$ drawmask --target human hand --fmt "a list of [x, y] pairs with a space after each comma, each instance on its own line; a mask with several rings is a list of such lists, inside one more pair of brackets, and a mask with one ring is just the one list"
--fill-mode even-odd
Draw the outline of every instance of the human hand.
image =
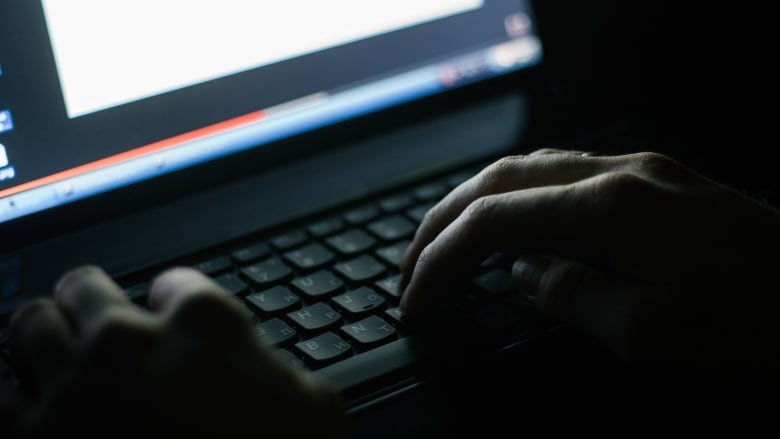
[[122, 290], [98, 267], [84, 267], [68, 272], [56, 285], [54, 299], [41, 299], [28, 304], [14, 315], [11, 324], [11, 351], [18, 364], [22, 387], [28, 393], [29, 403], [22, 427], [23, 431], [47, 434], [98, 434], [109, 437], [138, 437], [174, 434], [178, 437], [342, 437], [345, 426], [344, 412], [337, 392], [311, 374], [294, 368], [281, 359], [251, 326], [238, 304], [210, 279], [191, 269], [178, 268], [163, 273], [151, 284], [149, 301], [152, 312], [140, 310], [129, 301]]
[[775, 318], [780, 301], [773, 283], [776, 258], [771, 257], [780, 242], [780, 216], [777, 211], [719, 184], [662, 155], [650, 153], [598, 157], [571, 151], [541, 150], [529, 155], [503, 158], [454, 190], [428, 213], [400, 265], [409, 282], [400, 306], [411, 317], [424, 311], [440, 292], [448, 291], [446, 280], [460, 281], [487, 256], [496, 251], [518, 258], [512, 276], [522, 289], [536, 289], [535, 300], [543, 311], [596, 337], [628, 361], [654, 373], [668, 372], [680, 379], [711, 387], [752, 388], [780, 378], [780, 319]]

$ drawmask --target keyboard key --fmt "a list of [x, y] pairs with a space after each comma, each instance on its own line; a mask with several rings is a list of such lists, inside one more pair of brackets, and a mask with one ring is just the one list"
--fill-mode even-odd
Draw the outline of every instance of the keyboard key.
[[317, 303], [315, 304], [287, 314], [288, 318], [305, 331], [314, 332], [332, 328], [338, 326], [343, 317], [329, 306], [323, 303]]
[[316, 367], [322, 366], [347, 357], [351, 356], [351, 345], [335, 334], [330, 331], [314, 338], [295, 344], [295, 349], [306, 361], [309, 364]]
[[344, 285], [343, 281], [330, 272], [322, 270], [314, 273], [310, 275], [295, 279], [291, 282], [294, 288], [300, 292], [311, 298], [324, 297], [335, 293], [341, 290]]
[[357, 229], [353, 229], [327, 239], [327, 244], [341, 254], [346, 256], [350, 256], [358, 254], [373, 248], [376, 243], [376, 240], [364, 231]]
[[232, 267], [230, 260], [226, 257], [219, 257], [193, 265], [193, 268], [200, 271], [208, 276], [213, 276], [229, 269]]
[[290, 251], [284, 254], [285, 259], [298, 268], [302, 270], [316, 269], [328, 263], [334, 259], [334, 255], [323, 246], [315, 243], [316, 244], [310, 244], [296, 250]]
[[412, 205], [414, 201], [410, 195], [406, 194], [398, 194], [383, 199], [379, 202], [379, 206], [382, 211], [389, 213], [395, 213], [407, 208]]
[[453, 189], [466, 181], [474, 175], [474, 173], [465, 171], [453, 174], [446, 178], [446, 181], [450, 188]]
[[349, 392], [358, 391], [367, 385], [371, 385], [393, 373], [418, 363], [420, 359], [427, 357], [429, 353], [419, 349], [419, 344], [414, 336], [408, 336], [394, 340], [370, 350], [350, 356], [332, 365], [312, 371], [319, 376], [331, 383], [343, 392]]
[[497, 266], [503, 262], [505, 258], [503, 254], [497, 252], [486, 258], [480, 265], [481, 268], [493, 268]]
[[235, 295], [239, 295], [244, 293], [248, 291], [248, 286], [238, 275], [231, 273], [226, 273], [214, 279], [217, 283], [221, 286], [230, 294]]
[[389, 242], [404, 238], [410, 237], [414, 233], [416, 226], [408, 220], [399, 215], [394, 215], [389, 217], [378, 220], [369, 224], [368, 229], [379, 238], [385, 241]]
[[367, 287], [361, 287], [361, 288], [336, 296], [332, 300], [339, 308], [352, 317], [359, 317], [368, 314], [377, 309], [381, 308], [386, 302], [384, 298], [373, 290]]
[[365, 223], [374, 219], [379, 215], [379, 211], [376, 207], [372, 206], [364, 206], [352, 210], [345, 213], [343, 217], [349, 224], [356, 225], [360, 225]]
[[355, 344], [363, 348], [372, 347], [394, 339], [397, 332], [395, 328], [377, 316], [370, 316], [358, 322], [342, 326], [341, 331]]
[[339, 218], [334, 217], [327, 219], [312, 224], [307, 228], [310, 234], [316, 237], [324, 237], [335, 233], [340, 231], [344, 226], [344, 222]]
[[297, 231], [293, 231], [279, 235], [271, 239], [271, 244], [279, 250], [288, 250], [303, 244], [309, 239], [305, 232], [298, 230]]
[[299, 306], [300, 298], [285, 287], [277, 286], [267, 290], [251, 294], [246, 297], [247, 301], [266, 315], [288, 311]]
[[390, 319], [390, 321], [399, 326], [406, 326], [406, 321], [401, 311], [400, 307], [388, 308], [390, 309], [385, 310], [384, 315]]
[[256, 261], [263, 257], [267, 256], [270, 252], [270, 247], [264, 243], [259, 243], [234, 251], [231, 255], [232, 259], [238, 264], [243, 265]]
[[297, 332], [283, 321], [278, 318], [274, 318], [265, 322], [257, 324], [256, 329], [259, 334], [264, 337], [271, 343], [277, 345], [283, 345], [291, 342], [297, 340], [296, 336]]
[[397, 274], [376, 282], [375, 284], [378, 289], [382, 292], [388, 295], [397, 299], [401, 297], [403, 292], [401, 282], [402, 284], [403, 274]]
[[390, 246], [381, 248], [376, 251], [376, 255], [390, 265], [396, 267], [400, 264], [401, 259], [405, 253], [410, 243], [407, 239]]
[[245, 318], [249, 321], [255, 321], [256, 317], [255, 313], [244, 301], [240, 302], [239, 303], [241, 310], [241, 312], [243, 312]]
[[413, 193], [416, 198], [421, 201], [432, 201], [440, 199], [444, 197], [448, 193], [448, 188], [442, 183], [435, 182], [419, 186], [413, 190]]
[[295, 367], [299, 367], [300, 368], [304, 367], [304, 362], [298, 357], [291, 352], [284, 349], [280, 349], [275, 352], [282, 358], [282, 360], [287, 362]]
[[486, 273], [477, 276], [473, 279], [473, 283], [482, 290], [492, 294], [500, 295], [509, 293], [514, 290], [514, 286], [511, 275], [510, 273], [502, 269], [494, 269]]
[[241, 270], [242, 275], [256, 286], [261, 288], [270, 286], [275, 283], [283, 280], [292, 274], [291, 269], [279, 260], [273, 258], [247, 267]]
[[372, 257], [367, 255], [363, 255], [355, 259], [335, 265], [335, 270], [346, 278], [354, 282], [362, 282], [374, 279], [384, 274], [386, 270], [385, 266]]
[[418, 205], [406, 211], [406, 215], [410, 218], [417, 223], [421, 223], [424, 219], [425, 216], [429, 210], [435, 206], [434, 202], [429, 204]]

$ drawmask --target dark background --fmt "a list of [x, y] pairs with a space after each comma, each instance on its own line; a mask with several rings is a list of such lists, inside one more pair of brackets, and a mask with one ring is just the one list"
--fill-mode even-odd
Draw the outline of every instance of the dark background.
[[[778, 198], [774, 157], [777, 143], [766, 122], [773, 109], [773, 41], [766, 23], [772, 16], [765, 6], [735, 2], [597, 0], [593, 1], [539, 0], [533, 2], [545, 51], [545, 61], [530, 90], [533, 108], [531, 130], [521, 149], [548, 147], [572, 148], [609, 153], [652, 151], [666, 153], [710, 177], [777, 206]], [[640, 378], [591, 339], [567, 330], [506, 356], [502, 361], [452, 366], [423, 388], [356, 417], [356, 436], [363, 437], [368, 431], [388, 437], [438, 437], [442, 434], [493, 437], [585, 437], [696, 434], [737, 432], [744, 437], [762, 437], [777, 433], [777, 401], [772, 394], [740, 394], [682, 390], [682, 384]]]
[[770, 24], [773, 14], [758, 2], [728, 2], [724, 0], [638, 1], [600, 0], [585, 2], [566, 0], [540, 0], [534, 2], [546, 51], [545, 72], [534, 89], [535, 119], [530, 142], [546, 146], [554, 144], [606, 151], [656, 150], [679, 159], [712, 177], [757, 196], [776, 202], [775, 167], [772, 159], [776, 144], [769, 130], [768, 115], [772, 113], [775, 77], [773, 37]]

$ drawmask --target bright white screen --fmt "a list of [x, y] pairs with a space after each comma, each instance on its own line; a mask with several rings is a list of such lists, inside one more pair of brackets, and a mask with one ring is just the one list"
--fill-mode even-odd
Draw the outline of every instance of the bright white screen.
[[483, 0], [232, 0], [42, 0], [68, 114], [72, 118], [320, 50], [482, 7]]

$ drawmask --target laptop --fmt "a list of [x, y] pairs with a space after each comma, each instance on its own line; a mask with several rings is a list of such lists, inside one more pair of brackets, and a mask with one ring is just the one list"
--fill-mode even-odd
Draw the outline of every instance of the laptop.
[[[147, 283], [166, 267], [190, 265], [213, 277], [246, 305], [248, 317], [292, 362], [319, 374], [341, 389], [354, 412], [416, 386], [457, 355], [491, 354], [522, 343], [544, 328], [508, 286], [508, 264], [499, 253], [484, 262], [451, 303], [443, 304], [435, 323], [409, 326], [397, 309], [402, 290], [397, 263], [426, 211], [454, 187], [500, 156], [521, 151], [529, 116], [525, 90], [528, 76], [542, 64], [543, 48], [529, 0], [424, 0], [307, 2], [305, 10], [286, 2], [143, 0], [105, 2], [90, 0], [4, 1], [0, 8], [0, 282], [1, 348], [7, 348], [7, 318], [20, 306], [35, 296], [49, 294], [56, 278], [71, 267], [86, 263], [101, 265], [143, 307]], [[12, 379], [14, 373], [3, 365], [3, 379]]]

